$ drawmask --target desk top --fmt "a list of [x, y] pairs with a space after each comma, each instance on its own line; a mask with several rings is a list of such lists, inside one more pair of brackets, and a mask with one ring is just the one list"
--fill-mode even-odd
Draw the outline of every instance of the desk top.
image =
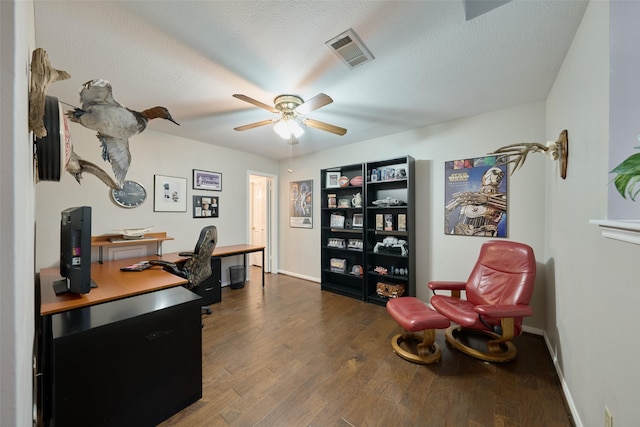
[[174, 262], [181, 258], [176, 254], [167, 254], [160, 257], [155, 255], [150, 256], [109, 261], [102, 263], [91, 263], [91, 278], [98, 286], [86, 294], [80, 294], [68, 293], [60, 295], [56, 295], [51, 284], [56, 280], [60, 280], [59, 267], [43, 269], [40, 271], [41, 303], [40, 309], [41, 315], [46, 315], [92, 305], [167, 288], [181, 285], [187, 283], [185, 279], [165, 271], [160, 267], [155, 267], [139, 272], [122, 272], [120, 268], [140, 261], [152, 259], [161, 259]]
[[[175, 262], [185, 259], [176, 253], [169, 253], [161, 256], [153, 255], [142, 257], [122, 259], [100, 263], [91, 263], [91, 278], [98, 286], [86, 294], [80, 294], [68, 293], [56, 296], [52, 285], [54, 281], [60, 280], [59, 267], [48, 268], [40, 270], [41, 303], [40, 310], [41, 315], [47, 315], [119, 299], [127, 297], [185, 284], [186, 280], [168, 272], [157, 266], [138, 272], [122, 272], [120, 268], [145, 260], [158, 259]], [[243, 244], [215, 247], [212, 257], [223, 257], [254, 252], [264, 251], [264, 246]]]
[[214, 250], [212, 256], [215, 257], [223, 257], [242, 254], [254, 252], [264, 251], [264, 246], [257, 245], [243, 244], [239, 244], [237, 245], [221, 246], [217, 246]]

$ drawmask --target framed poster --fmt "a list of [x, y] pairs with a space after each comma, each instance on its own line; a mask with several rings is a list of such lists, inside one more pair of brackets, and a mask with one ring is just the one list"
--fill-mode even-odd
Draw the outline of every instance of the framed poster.
[[154, 212], [186, 212], [187, 208], [186, 198], [187, 178], [176, 177], [160, 175], [154, 175]]
[[193, 169], [193, 189], [206, 190], [218, 191], [222, 191], [222, 174], [217, 172], [213, 172], [195, 169]]
[[216, 196], [212, 197], [208, 196], [197, 196], [193, 195], [193, 218], [204, 218], [219, 217], [219, 198]]
[[299, 228], [312, 228], [313, 224], [312, 211], [313, 213], [312, 196], [313, 180], [305, 180], [303, 181], [295, 181], [290, 183], [290, 227]]
[[497, 164], [496, 160], [497, 156], [486, 156], [477, 158], [463, 159], [445, 162], [445, 221], [444, 230], [445, 234], [454, 235], [496, 237], [507, 237], [507, 191], [508, 169], [506, 164]]

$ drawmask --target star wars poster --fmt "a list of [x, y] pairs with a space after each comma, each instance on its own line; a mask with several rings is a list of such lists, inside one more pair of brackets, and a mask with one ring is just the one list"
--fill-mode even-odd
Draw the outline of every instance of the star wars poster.
[[301, 228], [312, 228], [312, 194], [313, 180], [306, 180], [302, 181], [290, 182], [290, 227]]
[[493, 237], [507, 237], [507, 185], [508, 169], [506, 164], [496, 164], [496, 156], [487, 156], [478, 158], [464, 159], [445, 162], [445, 234], [454, 235]]

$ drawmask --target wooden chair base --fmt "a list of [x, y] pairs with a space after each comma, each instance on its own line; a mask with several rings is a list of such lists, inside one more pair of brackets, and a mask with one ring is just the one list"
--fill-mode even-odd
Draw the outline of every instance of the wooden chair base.
[[[471, 330], [455, 325], [448, 327], [445, 332], [446, 340], [454, 347], [464, 353], [478, 359], [490, 362], [508, 362], [513, 360], [517, 356], [517, 351], [514, 345], [510, 341], [502, 342], [496, 342], [501, 338], [497, 334], [487, 331]], [[487, 350], [483, 351], [465, 344], [460, 339], [460, 334], [471, 334], [482, 337], [483, 344], [487, 345]]]
[[[435, 329], [428, 329], [423, 332], [423, 336], [413, 333], [407, 332], [403, 334], [398, 334], [393, 337], [391, 341], [393, 351], [399, 356], [408, 361], [419, 364], [431, 364], [440, 361], [441, 357], [441, 350], [437, 343], [435, 343]], [[401, 346], [402, 342], [406, 343], [406, 348]]]

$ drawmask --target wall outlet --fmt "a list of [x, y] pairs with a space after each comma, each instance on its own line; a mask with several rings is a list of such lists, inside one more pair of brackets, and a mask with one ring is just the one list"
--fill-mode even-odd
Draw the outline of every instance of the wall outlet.
[[605, 427], [613, 427], [613, 418], [611, 413], [608, 407], [605, 406]]

